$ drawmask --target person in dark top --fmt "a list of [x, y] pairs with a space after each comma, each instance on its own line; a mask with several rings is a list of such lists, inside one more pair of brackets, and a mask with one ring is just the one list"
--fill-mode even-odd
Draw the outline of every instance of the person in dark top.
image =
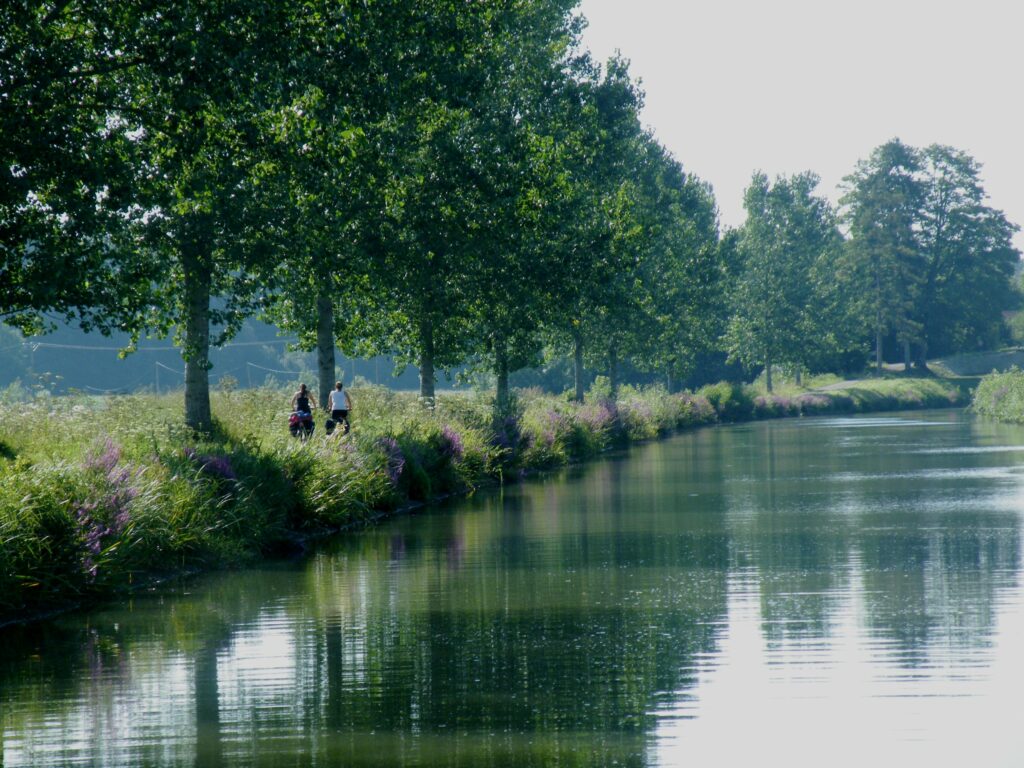
[[299, 385], [299, 390], [294, 394], [291, 405], [293, 411], [299, 411], [307, 413], [311, 413], [315, 406], [310, 399], [307, 387], [304, 383]]

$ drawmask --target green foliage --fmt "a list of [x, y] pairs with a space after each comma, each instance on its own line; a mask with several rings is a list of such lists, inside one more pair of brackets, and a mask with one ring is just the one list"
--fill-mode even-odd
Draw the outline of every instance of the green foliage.
[[894, 139], [875, 149], [846, 180], [847, 191], [842, 201], [850, 236], [841, 270], [851, 273], [862, 289], [855, 301], [862, 319], [876, 330], [876, 360], [880, 367], [882, 336], [890, 332], [905, 349], [905, 362], [926, 366], [928, 354], [975, 349], [997, 343], [1002, 311], [1013, 305], [1010, 280], [1020, 255], [1011, 242], [1017, 227], [1007, 221], [1003, 213], [986, 205], [978, 162], [962, 151], [936, 144], [919, 150]]
[[754, 407], [753, 394], [742, 384], [730, 382], [719, 382], [719, 383], [701, 388], [697, 393], [706, 398], [718, 415], [719, 419], [726, 422], [740, 421], [750, 418], [753, 413]]
[[1003, 422], [1024, 423], [1024, 373], [1015, 366], [1002, 374], [995, 372], [982, 378], [974, 394], [972, 405], [973, 410], [980, 414]]
[[739, 252], [742, 262], [733, 293], [733, 310], [727, 330], [726, 340], [731, 357], [747, 366], [763, 365], [766, 373], [766, 388], [772, 392], [772, 366], [808, 367], [828, 344], [829, 331], [821, 310], [828, 306], [816, 275], [820, 264], [832, 262], [838, 249], [840, 238], [831, 208], [823, 198], [813, 195], [819, 178], [810, 172], [788, 178], [779, 176], [772, 184], [762, 173], [756, 173], [745, 195], [746, 221], [740, 233]]

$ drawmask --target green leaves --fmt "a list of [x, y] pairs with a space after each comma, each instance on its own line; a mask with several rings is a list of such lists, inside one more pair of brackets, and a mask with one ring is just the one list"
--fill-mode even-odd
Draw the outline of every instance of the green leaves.
[[910, 363], [910, 350], [919, 365], [924, 365], [928, 355], [997, 342], [1000, 312], [1010, 304], [1009, 278], [1020, 255], [1011, 243], [1015, 229], [1000, 212], [985, 205], [979, 165], [964, 152], [936, 144], [919, 151], [895, 139], [879, 147], [846, 179], [845, 220], [850, 228], [849, 265], [859, 275], [865, 298], [863, 313], [871, 318], [877, 337], [879, 364], [883, 336], [891, 332], [907, 351], [905, 362]]
[[771, 365], [781, 365], [802, 369], [812, 362], [827, 332], [818, 308], [822, 305], [813, 276], [818, 263], [834, 258], [839, 240], [833, 213], [827, 201], [814, 195], [819, 179], [814, 173], [807, 172], [788, 178], [779, 176], [772, 184], [763, 173], [755, 173], [745, 195], [747, 219], [740, 233], [739, 246], [742, 268], [733, 291], [733, 312], [725, 338], [732, 357], [748, 366], [765, 365], [768, 387], [771, 392]]

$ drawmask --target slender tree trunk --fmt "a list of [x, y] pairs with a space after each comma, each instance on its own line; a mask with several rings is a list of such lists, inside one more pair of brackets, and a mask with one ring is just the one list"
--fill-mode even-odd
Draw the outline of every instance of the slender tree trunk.
[[496, 341], [495, 345], [496, 379], [496, 398], [495, 403], [498, 410], [504, 412], [509, 402], [509, 370], [506, 340], [501, 339]]
[[875, 272], [874, 276], [875, 280], [876, 304], [875, 333], [876, 331], [875, 359], [877, 375], [881, 376], [883, 368], [882, 350], [883, 338], [882, 314], [881, 299], [881, 284], [880, 267], [875, 264]]
[[672, 366], [670, 363], [666, 368], [665, 376], [666, 390], [670, 395], [673, 391], [675, 384], [672, 371]]
[[612, 401], [617, 400], [619, 386], [618, 373], [618, 353], [616, 344], [612, 344], [609, 350], [609, 374], [610, 394]]
[[574, 376], [575, 398], [576, 402], [583, 402], [585, 393], [584, 374], [583, 351], [583, 342], [582, 335], [578, 329], [574, 329], [573, 334]]
[[910, 341], [904, 338], [903, 345], [904, 367], [904, 373], [910, 373], [911, 369], [911, 348]]
[[332, 297], [322, 290], [318, 294], [316, 302], [317, 312], [317, 354], [318, 368], [319, 402], [321, 408], [327, 410], [329, 401], [329, 395], [333, 388], [335, 373], [334, 307]]
[[802, 367], [798, 366], [796, 369], [795, 378], [795, 383], [797, 387], [802, 386]]
[[208, 432], [212, 426], [209, 384], [209, 346], [210, 338], [209, 317], [211, 286], [211, 274], [209, 269], [195, 253], [183, 256], [184, 288], [186, 301], [185, 334], [183, 353], [185, 364], [185, 419], [187, 426], [197, 431]]
[[876, 327], [875, 352], [875, 365], [877, 375], [881, 376], [883, 369], [882, 349], [883, 345], [883, 339], [880, 322]]
[[420, 328], [420, 397], [425, 403], [432, 405], [435, 398], [434, 342], [433, 327], [432, 320], [428, 317], [421, 319]]
[[773, 393], [772, 367], [772, 361], [770, 356], [767, 356], [765, 363], [766, 389], [768, 393]]

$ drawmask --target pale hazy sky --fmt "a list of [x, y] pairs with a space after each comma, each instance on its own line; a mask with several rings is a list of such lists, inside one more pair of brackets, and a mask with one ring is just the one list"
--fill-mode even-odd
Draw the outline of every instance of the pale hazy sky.
[[[842, 0], [582, 0], [580, 10], [591, 21], [583, 42], [601, 61], [619, 49], [647, 94], [642, 119], [685, 168], [713, 185], [724, 224], [737, 225], [743, 221], [742, 194], [755, 168], [772, 175], [812, 170], [822, 176], [820, 191], [835, 202], [839, 183], [874, 147], [895, 136], [916, 147], [940, 142], [965, 150], [983, 164], [982, 177], [992, 205], [1004, 211], [1010, 220], [1024, 226], [1024, 112], [1021, 79], [1024, 73], [1024, 5], [1014, 0]], [[1024, 236], [1017, 235], [1017, 247], [1024, 247]]]

